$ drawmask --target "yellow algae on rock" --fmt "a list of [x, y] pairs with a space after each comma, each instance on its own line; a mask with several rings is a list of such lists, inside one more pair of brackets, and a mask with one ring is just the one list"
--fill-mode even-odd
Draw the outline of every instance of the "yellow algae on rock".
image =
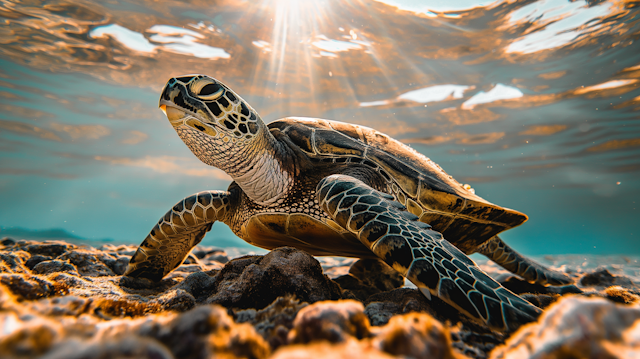
[[308, 306], [300, 310], [293, 324], [294, 326], [289, 335], [289, 343], [306, 343], [323, 340], [335, 343], [343, 342], [351, 338], [361, 339], [366, 338], [371, 336], [369, 321], [367, 317], [364, 313], [364, 308], [363, 304], [354, 300], [341, 300], [337, 301], [328, 301], [318, 302]]
[[33, 276], [28, 274], [22, 274], [18, 273], [14, 274], [0, 273], [0, 282], [12, 291], [16, 295], [20, 298], [23, 299], [31, 300], [49, 296], [55, 293], [55, 284], [48, 279], [37, 276]]
[[343, 343], [333, 344], [326, 342], [317, 342], [305, 345], [298, 344], [284, 347], [275, 352], [271, 359], [307, 359], [311, 358], [316, 359], [354, 359], [358, 358], [377, 359], [392, 359], [394, 357], [375, 348], [365, 342], [360, 342], [352, 339]]
[[241, 323], [248, 323], [254, 326], [257, 332], [268, 342], [272, 349], [276, 349], [288, 343], [288, 334], [299, 311], [310, 304], [302, 302], [291, 295], [287, 295], [278, 298], [271, 304], [262, 310], [248, 309], [236, 311], [234, 315], [236, 322]]
[[[331, 279], [315, 258], [304, 252], [290, 248], [279, 248], [263, 256], [227, 257], [224, 251], [207, 247], [197, 247], [188, 261], [159, 284], [149, 285], [125, 280], [120, 276], [136, 247], [107, 245], [97, 249], [60, 242], [10, 241], [0, 241], [0, 358], [24, 358], [45, 357], [49, 359], [112, 358], [269, 358], [273, 351], [273, 358], [384, 358], [395, 357], [418, 358], [486, 358], [493, 349], [494, 358], [533, 358], [598, 357], [640, 358], [640, 292], [630, 278], [600, 270], [584, 273], [577, 286], [553, 287], [534, 286], [506, 278], [502, 282], [531, 302], [545, 308], [547, 313], [538, 321], [513, 334], [504, 346], [505, 335], [475, 324], [435, 296], [429, 301], [417, 289], [401, 287], [403, 278], [391, 275], [386, 264], [372, 260], [350, 262], [349, 274]], [[566, 299], [572, 291], [583, 295]], [[547, 305], [558, 299], [558, 305]], [[455, 323], [452, 328], [442, 323]]]
[[[370, 352], [373, 356], [381, 355], [373, 349], [398, 357], [421, 358], [460, 359], [467, 357], [453, 350], [449, 329], [430, 315], [422, 313], [411, 313], [392, 317], [388, 324], [382, 327], [370, 327], [368, 318], [364, 313], [364, 308], [361, 303], [353, 300], [318, 302], [300, 310], [289, 335], [289, 344], [311, 344], [320, 352], [339, 357], [347, 357], [339, 353], [334, 353], [337, 349], [349, 351], [357, 347], [361, 350]], [[304, 353], [310, 354], [314, 352], [295, 346], [298, 349], [285, 349], [276, 353], [275, 357], [292, 358], [302, 357]], [[355, 353], [356, 357], [364, 357], [364, 355]], [[324, 342], [324, 345], [314, 343]], [[357, 339], [359, 343], [354, 344]], [[342, 345], [332, 345], [342, 343]]]
[[[0, 313], [0, 323], [4, 331], [0, 334], [0, 358], [30, 358], [45, 354], [50, 358], [109, 358], [113, 357], [126, 358], [208, 358], [212, 357], [235, 358], [266, 358], [271, 350], [265, 340], [248, 324], [236, 324], [224, 308], [213, 305], [204, 305], [185, 313], [168, 312], [135, 319], [100, 320], [95, 316], [80, 315], [79, 317], [63, 316], [58, 319], [40, 316], [24, 307], [20, 310], [20, 314], [12, 313]], [[11, 300], [4, 295], [5, 302]]]
[[403, 315], [392, 317], [387, 325], [381, 328], [379, 332], [373, 341], [374, 346], [379, 349], [392, 355], [413, 358], [425, 358], [458, 359], [466, 358], [467, 357], [453, 350], [449, 329], [430, 315], [422, 313], [409, 313]]
[[0, 253], [0, 273], [28, 273], [29, 271], [25, 264], [26, 261], [30, 258], [30, 254], [24, 251], [17, 251], [13, 252], [6, 252]]
[[624, 288], [621, 286], [612, 286], [605, 289], [604, 292], [606, 298], [617, 303], [628, 304], [638, 303], [640, 300], [640, 296], [636, 294], [631, 293], [628, 289]]
[[0, 326], [2, 330], [0, 337], [0, 358], [31, 358], [48, 352], [52, 347], [54, 343], [60, 340], [64, 335], [64, 330], [61, 325], [50, 320], [43, 318], [32, 316], [27, 320], [22, 320], [20, 314], [8, 312], [4, 312], [0, 314]]

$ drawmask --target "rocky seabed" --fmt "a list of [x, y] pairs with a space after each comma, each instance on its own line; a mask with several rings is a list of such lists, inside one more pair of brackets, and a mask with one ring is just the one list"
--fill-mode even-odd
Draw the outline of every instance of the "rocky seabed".
[[497, 278], [505, 286], [546, 310], [537, 322], [524, 325], [514, 333], [497, 333], [468, 319], [436, 297], [430, 301], [414, 288], [407, 287], [403, 278], [382, 262], [375, 260], [342, 261], [333, 259], [317, 259], [301, 251], [286, 247], [277, 249], [265, 255], [247, 255], [231, 259], [225, 251], [210, 247], [196, 247], [185, 263], [156, 285], [121, 276], [136, 248], [129, 245], [106, 245], [96, 248], [58, 241], [40, 242], [4, 238], [0, 245], [0, 358], [151, 358], [155, 359], [174, 358], [458, 358], [640, 358], [640, 290], [629, 277], [612, 273], [604, 268], [582, 271], [566, 266], [560, 268], [575, 279], [576, 285], [552, 288], [529, 284], [515, 276], [500, 272]]

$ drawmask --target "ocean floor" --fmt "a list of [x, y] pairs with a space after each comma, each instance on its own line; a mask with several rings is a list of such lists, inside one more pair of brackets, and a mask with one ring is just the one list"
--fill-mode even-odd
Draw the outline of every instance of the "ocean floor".
[[640, 258], [629, 256], [547, 256], [536, 259], [544, 264], [566, 273], [575, 280], [575, 285], [551, 287], [530, 284], [502, 269], [490, 261], [474, 256], [480, 267], [508, 288], [545, 310], [538, 321], [523, 326], [514, 333], [498, 333], [470, 320], [436, 297], [428, 301], [417, 289], [380, 261], [333, 257], [315, 258], [299, 250], [285, 247], [258, 256], [243, 249], [222, 249], [198, 246], [181, 266], [156, 285], [121, 276], [137, 246], [128, 245], [103, 245], [98, 248], [59, 241], [40, 242], [5, 238], [0, 241], [0, 358], [361, 358], [640, 358]]

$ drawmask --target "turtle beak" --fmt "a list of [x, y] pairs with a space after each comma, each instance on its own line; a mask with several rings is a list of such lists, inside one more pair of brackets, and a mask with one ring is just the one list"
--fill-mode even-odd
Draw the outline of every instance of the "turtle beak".
[[177, 127], [183, 124], [186, 116], [187, 118], [187, 113], [179, 109], [172, 106], [167, 106], [164, 104], [162, 104], [158, 107], [161, 109], [172, 125], [173, 127]]

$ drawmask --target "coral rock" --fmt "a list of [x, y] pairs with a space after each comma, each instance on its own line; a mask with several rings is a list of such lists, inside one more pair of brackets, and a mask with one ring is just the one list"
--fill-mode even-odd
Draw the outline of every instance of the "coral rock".
[[64, 254], [59, 256], [57, 259], [62, 260], [66, 260], [75, 265], [80, 275], [89, 277], [108, 276], [114, 276], [115, 274], [103, 261], [111, 262], [109, 264], [115, 264], [115, 258], [107, 254], [93, 250], [77, 249], [79, 250], [73, 250]]
[[155, 340], [145, 338], [131, 337], [120, 340], [107, 339], [103, 341], [68, 341], [47, 355], [47, 359], [84, 359], [86, 358], [97, 359], [171, 359], [175, 358], [169, 350], [162, 344]]
[[552, 304], [560, 298], [560, 295], [556, 294], [555, 295], [551, 294], [552, 295], [540, 294], [522, 294], [521, 297], [529, 302], [534, 305], [542, 309], [546, 308]]
[[364, 301], [371, 295], [403, 287], [404, 279], [398, 272], [394, 270], [381, 260], [375, 259], [360, 259], [353, 264], [349, 270], [349, 274], [334, 279], [341, 287], [347, 291], [346, 296], [350, 293], [359, 300]]
[[364, 283], [381, 291], [390, 291], [402, 287], [404, 283], [404, 278], [397, 271], [393, 269], [383, 261], [378, 259], [360, 259], [353, 264], [349, 269], [349, 273], [353, 276], [359, 279]]
[[638, 303], [640, 300], [640, 293], [634, 293], [620, 286], [612, 286], [605, 289], [604, 292], [605, 297], [610, 300], [618, 303], [629, 304]]
[[274, 349], [286, 344], [288, 340], [287, 337], [289, 330], [293, 328], [294, 319], [300, 310], [308, 305], [308, 303], [302, 303], [293, 296], [285, 296], [277, 299], [271, 304], [262, 310], [248, 309], [235, 312], [235, 318], [238, 323], [243, 323], [247, 322], [253, 325], [257, 332], [265, 338]]
[[625, 287], [630, 288], [636, 288], [635, 284], [628, 278], [624, 276], [620, 276], [611, 274], [607, 269], [601, 268], [593, 272], [585, 274], [580, 280], [580, 284], [584, 286], [607, 287], [616, 285]]
[[516, 276], [511, 275], [499, 281], [501, 285], [517, 294], [530, 293], [550, 295], [557, 294], [561, 295], [570, 294], [579, 294], [584, 292], [575, 285], [572, 284], [563, 286], [547, 286], [535, 283], [531, 283]]
[[77, 270], [75, 266], [66, 261], [56, 260], [50, 260], [48, 261], [42, 261], [37, 264], [32, 268], [32, 272], [36, 274], [48, 274], [58, 272], [68, 272], [72, 274], [78, 275]]
[[507, 341], [505, 345], [497, 348], [492, 352], [491, 359], [542, 358], [640, 358], [640, 306], [625, 306], [613, 303], [601, 298], [586, 298], [574, 296], [561, 299], [544, 313], [537, 323], [532, 323], [523, 327], [511, 337]]
[[312, 303], [324, 300], [333, 300], [342, 298], [341, 288], [324, 274], [318, 261], [310, 255], [303, 251], [288, 247], [282, 247], [274, 250], [264, 256], [248, 256], [235, 259], [227, 263], [217, 275], [214, 287], [210, 289], [213, 295], [207, 299], [206, 303], [214, 303], [233, 308], [250, 308], [261, 309], [272, 303], [276, 298], [289, 294], [294, 295], [302, 301]]
[[393, 317], [386, 326], [382, 327], [373, 342], [375, 347], [393, 355], [414, 358], [436, 358], [447, 359], [464, 358], [464, 356], [453, 351], [449, 330], [438, 321], [429, 315], [420, 313], [410, 313], [404, 315]]
[[[54, 258], [59, 256], [78, 247], [77, 246], [61, 241], [48, 241], [43, 243], [33, 242], [25, 246], [25, 250], [32, 255], [41, 255], [50, 257]], [[21, 241], [17, 243], [19, 245]]]
[[2, 237], [4, 238], [0, 239], [0, 245], [9, 246], [15, 244], [15, 240], [9, 237]]
[[[236, 324], [223, 307], [205, 305], [184, 313], [170, 313], [154, 314], [138, 319], [102, 321], [95, 317], [87, 317], [82, 308], [92, 307], [89, 300], [71, 299], [62, 305], [68, 309], [75, 303], [82, 310], [75, 312], [68, 310], [61, 315], [79, 315], [79, 321], [65, 316], [58, 320], [33, 314], [19, 316], [15, 313], [0, 313], [0, 327], [4, 328], [4, 333], [0, 337], [0, 358], [31, 358], [44, 355], [49, 358], [180, 358], [193, 359], [217, 357], [262, 359], [267, 357], [271, 350], [262, 337], [248, 324]], [[98, 300], [96, 306], [106, 312], [123, 304], [114, 302], [108, 303]]]
[[424, 312], [443, 322], [449, 321], [454, 324], [460, 322], [471, 327], [480, 328], [477, 323], [463, 315], [457, 310], [439, 298], [434, 296], [429, 300], [418, 290], [407, 288], [402, 288], [373, 295], [365, 301], [366, 308], [365, 312], [371, 320], [373, 325], [379, 325], [386, 324], [386, 320], [394, 315], [415, 312]]
[[338, 344], [332, 344], [325, 342], [321, 342], [304, 345], [291, 345], [280, 349], [269, 359], [306, 359], [310, 358], [319, 359], [352, 359], [356, 358], [379, 359], [390, 359], [394, 357], [382, 352], [366, 343], [358, 342], [354, 340], [350, 340], [346, 342]]
[[[32, 270], [36, 265], [42, 262], [52, 260], [53, 258], [48, 256], [38, 255], [31, 255], [26, 261], [25, 263], [26, 267], [27, 267]], [[13, 253], [17, 253], [19, 252], [15, 252]], [[22, 252], [25, 253], [27, 252]]]
[[364, 313], [364, 308], [361, 303], [353, 300], [334, 301], [320, 302], [304, 308], [298, 314], [295, 320], [293, 329], [289, 334], [289, 342], [294, 343], [307, 343], [318, 340], [325, 340], [334, 343], [343, 342], [352, 337], [359, 339], [365, 338], [371, 335], [368, 319]]
[[0, 252], [0, 272], [7, 273], [27, 273], [29, 272], [25, 262], [29, 260], [29, 254], [23, 251], [16, 252], [9, 253], [5, 252]]
[[36, 299], [49, 296], [54, 293], [55, 289], [54, 283], [48, 280], [34, 276], [26, 276], [18, 274], [0, 274], [0, 282], [6, 286], [15, 294], [24, 299]]
[[193, 250], [192, 254], [197, 258], [206, 262], [214, 261], [223, 264], [228, 263], [230, 259], [222, 249], [208, 247], [198, 247]]
[[122, 335], [132, 332], [142, 337], [154, 338], [168, 347], [176, 358], [208, 358], [215, 354], [231, 354], [238, 357], [263, 358], [269, 354], [270, 350], [263, 338], [257, 334], [249, 324], [235, 324], [224, 308], [217, 306], [201, 306], [188, 312], [179, 314], [156, 315], [147, 319], [138, 319], [137, 325], [130, 329], [122, 328]]
[[[547, 310], [539, 321], [524, 327], [516, 333], [496, 333], [460, 314], [460, 312], [433, 295], [430, 301], [418, 289], [400, 288], [403, 279], [382, 262], [372, 259], [359, 260], [350, 267], [348, 274], [332, 280], [324, 274], [320, 263], [312, 256], [293, 248], [279, 248], [264, 256], [246, 256], [229, 260], [225, 252], [215, 248], [197, 247], [184, 263], [159, 283], [148, 283], [117, 275], [123, 273], [137, 246], [132, 245], [102, 245], [99, 249], [60, 242], [0, 240], [0, 358], [267, 358], [274, 349], [274, 358], [455, 358], [463, 354], [476, 358], [485, 359], [494, 349], [496, 358], [539, 357], [640, 357], [640, 290], [625, 276], [616, 276], [603, 269], [582, 276], [581, 286], [592, 286], [578, 297], [564, 299], [562, 296], [579, 288], [574, 286], [543, 288], [513, 278], [505, 283], [525, 292], [522, 297]], [[331, 259], [333, 274], [345, 274], [351, 260]], [[505, 346], [505, 336], [512, 335]]]
[[2, 313], [0, 316], [0, 325], [3, 329], [3, 334], [0, 338], [0, 358], [32, 358], [44, 354], [52, 348], [55, 342], [64, 336], [65, 332], [61, 325], [50, 320], [43, 319], [36, 317], [27, 322], [20, 320], [15, 313]]

